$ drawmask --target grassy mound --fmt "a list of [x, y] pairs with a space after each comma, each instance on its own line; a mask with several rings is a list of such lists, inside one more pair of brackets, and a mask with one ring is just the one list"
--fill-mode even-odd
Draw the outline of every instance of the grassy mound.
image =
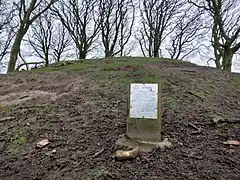
[[[0, 76], [0, 157], [0, 179], [120, 179], [232, 179], [240, 177], [240, 155], [239, 146], [223, 145], [226, 140], [240, 140], [240, 125], [233, 120], [240, 119], [240, 75], [227, 73], [212, 68], [200, 67], [192, 63], [167, 59], [151, 58], [129, 58], [122, 58], [91, 60], [62, 62], [45, 68], [35, 69], [29, 71]], [[159, 83], [161, 90], [161, 110], [163, 117], [163, 125], [162, 136], [168, 138], [174, 145], [169, 149], [159, 149], [148, 154], [142, 153], [134, 160], [119, 162], [112, 157], [116, 150], [120, 148], [115, 145], [116, 140], [126, 131], [127, 99], [129, 91], [128, 86], [130, 82]], [[50, 144], [43, 148], [37, 148], [35, 144], [44, 139], [48, 139]]]

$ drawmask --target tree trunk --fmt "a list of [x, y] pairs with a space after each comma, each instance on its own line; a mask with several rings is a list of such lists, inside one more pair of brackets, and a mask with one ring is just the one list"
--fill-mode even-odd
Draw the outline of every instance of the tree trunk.
[[111, 52], [111, 51], [106, 49], [105, 52], [105, 58], [112, 58], [113, 56], [113, 52]]
[[232, 59], [234, 54], [231, 50], [232, 49], [228, 50], [225, 50], [223, 60], [223, 69], [229, 72], [231, 72], [232, 63]]
[[216, 48], [214, 48], [215, 60], [214, 60], [216, 67], [216, 68], [221, 69], [222, 67], [220, 60], [221, 60], [221, 55], [219, 54], [218, 53]]
[[216, 58], [214, 61], [217, 69], [221, 69], [222, 67], [220, 61], [221, 60]]
[[159, 57], [159, 53], [158, 50], [155, 49], [154, 52], [154, 57]]
[[154, 41], [154, 46], [153, 44], [154, 48], [153, 52], [154, 50], [153, 55], [155, 57], [159, 57], [159, 48], [158, 44], [157, 44], [159, 40], [157, 36]]
[[84, 51], [80, 50], [79, 51], [79, 56], [78, 54], [79, 59], [86, 59], [86, 53]]
[[13, 72], [15, 69], [16, 64], [18, 57], [18, 55], [20, 51], [20, 47], [22, 39], [23, 39], [24, 33], [21, 33], [19, 29], [19, 32], [17, 34], [11, 49], [10, 54], [10, 59], [8, 65], [8, 71], [6, 72], [10, 73], [8, 72]]
[[49, 65], [49, 63], [48, 54], [45, 59], [45, 66], [48, 67]]
[[57, 55], [56, 62], [60, 62], [61, 54], [60, 53]]
[[121, 46], [120, 57], [123, 57], [123, 48]]

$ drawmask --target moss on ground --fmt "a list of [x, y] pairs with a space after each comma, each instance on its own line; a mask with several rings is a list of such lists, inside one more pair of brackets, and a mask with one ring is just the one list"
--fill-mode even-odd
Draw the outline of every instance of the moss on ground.
[[10, 139], [9, 143], [6, 144], [6, 151], [11, 154], [17, 154], [21, 152], [23, 148], [27, 145], [28, 141], [26, 132], [23, 130], [17, 130], [13, 132], [12, 135], [11, 139]]
[[109, 173], [106, 169], [107, 168], [101, 167], [95, 167], [95, 168], [91, 170], [87, 178], [87, 180], [96, 180], [103, 179], [108, 178], [106, 177], [110, 174]]

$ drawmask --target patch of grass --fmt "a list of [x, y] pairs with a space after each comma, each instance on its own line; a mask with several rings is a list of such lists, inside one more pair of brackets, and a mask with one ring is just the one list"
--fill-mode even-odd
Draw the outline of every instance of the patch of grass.
[[233, 86], [237, 93], [240, 93], [240, 77], [232, 77], [231, 82]]
[[30, 71], [34, 72], [38, 72], [42, 73], [46, 72], [59, 71], [69, 72], [80, 71], [80, 70], [85, 72], [85, 71], [89, 72], [98, 73], [100, 72], [101, 73], [105, 71], [117, 71], [118, 73], [122, 71], [129, 71], [130, 74], [131, 72], [132, 71], [139, 70], [141, 66], [145, 65], [146, 64], [152, 64], [162, 62], [174, 63], [179, 64], [191, 64], [188, 62], [178, 60], [174, 60], [166, 58], [157, 58], [135, 57], [113, 57], [115, 58], [91, 59], [82, 60], [74, 61], [62, 61], [58, 63], [52, 64], [48, 67], [44, 67], [37, 69], [33, 69]]
[[107, 168], [101, 167], [97, 167], [99, 168], [95, 168], [92, 170], [91, 171], [88, 176], [87, 179], [88, 180], [96, 180], [103, 179], [107, 177], [109, 173], [106, 169]]
[[5, 148], [6, 144], [7, 143], [0, 141], [0, 153], [1, 153], [5, 150], [6, 146]]
[[11, 138], [9, 143], [7, 145], [6, 149], [8, 153], [14, 154], [18, 154], [23, 148], [24, 147], [26, 146], [27, 142], [28, 142], [26, 133], [22, 130], [16, 130], [18, 131], [14, 131], [13, 134], [12, 138]]
[[6, 116], [10, 114], [11, 114], [11, 112], [14, 107], [13, 106], [11, 107], [12, 106], [8, 107], [10, 106], [5, 106], [0, 104], [0, 111], [4, 112]]
[[194, 90], [191, 90], [187, 91], [187, 93], [201, 100], [202, 101], [204, 101], [206, 98], [207, 94], [203, 91]]
[[137, 64], [141, 65], [139, 64], [154, 63], [161, 62], [178, 63], [190, 63], [188, 62], [179, 60], [175, 60], [167, 58], [155, 58], [139, 57], [115, 57], [112, 59], [107, 59], [109, 63], [112, 62], [120, 62], [125, 63], [129, 65], [130, 64]]
[[102, 70], [105, 71], [129, 71], [129, 72], [138, 70], [140, 66], [140, 65], [136, 63], [137, 64], [123, 62], [119, 61], [115, 61], [113, 62], [103, 63], [105, 64], [101, 65], [102, 66]]
[[163, 100], [167, 101], [166, 102], [166, 103], [167, 108], [173, 109], [177, 109], [180, 105], [181, 102], [180, 102], [179, 98], [171, 96], [169, 96]]
[[119, 82], [120, 80], [120, 82], [125, 84], [134, 82], [137, 83], [159, 83], [160, 80], [159, 79], [156, 75], [151, 72], [147, 70], [141, 69], [141, 70], [139, 69], [138, 71], [129, 73], [122, 74], [122, 76], [118, 75], [120, 76]]
[[31, 69], [30, 71], [34, 72], [38, 72], [42, 73], [55, 71], [59, 70], [59, 69], [48, 67], [42, 67], [44, 68]]
[[64, 175], [62, 176], [62, 180], [68, 180], [68, 177]]
[[105, 64], [103, 68], [104, 71], [115, 71], [119, 65], [120, 64], [116, 64], [110, 63], [112, 64]]
[[38, 72], [43, 72], [41, 73], [48, 72], [57, 71], [70, 72], [82, 70], [92, 68], [94, 68], [94, 65], [93, 64], [85, 63], [77, 61], [76, 62], [72, 62], [68, 64], [66, 64], [64, 63], [59, 65], [57, 64], [53, 66], [45, 67], [36, 69], [32, 69], [31, 71]]
[[75, 63], [77, 64], [73, 64], [66, 66], [62, 66], [64, 67], [60, 70], [63, 71], [68, 72], [77, 71], [85, 69], [94, 68], [94, 66], [90, 64], [80, 63]]

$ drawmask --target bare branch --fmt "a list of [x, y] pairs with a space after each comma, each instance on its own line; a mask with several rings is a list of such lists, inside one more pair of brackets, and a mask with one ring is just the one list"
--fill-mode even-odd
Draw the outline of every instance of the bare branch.
[[85, 59], [87, 55], [89, 52], [90, 48], [96, 39], [97, 35], [99, 31], [99, 26], [96, 19], [98, 18], [98, 14], [96, 14], [96, 0], [81, 0], [83, 1], [73, 0], [67, 1], [61, 0], [54, 8], [52, 8], [53, 12], [59, 17], [61, 22], [63, 25], [67, 30], [75, 44], [76, 48], [78, 52], [78, 58], [81, 59]]
[[100, 0], [99, 5], [100, 18], [99, 21], [101, 34], [102, 38], [102, 42], [105, 50], [105, 57], [111, 57], [120, 54], [120, 56], [123, 56], [124, 49], [129, 40], [132, 35], [132, 31], [134, 23], [135, 17], [135, 8], [132, 0]]
[[50, 2], [46, 0], [31, 0], [30, 2], [24, 1], [26, 0], [22, 0], [17, 3], [14, 3], [14, 4], [18, 11], [19, 17], [19, 26], [13, 43], [12, 46], [10, 54], [10, 58], [8, 68], [8, 72], [10, 72], [14, 71], [20, 50], [21, 43], [25, 35], [34, 21], [51, 7], [57, 0], [50, 0]]
[[148, 51], [149, 57], [159, 57], [160, 55], [161, 50], [161, 46], [165, 39], [173, 32], [174, 28], [173, 19], [179, 12], [180, 7], [183, 5], [182, 1], [173, 0], [173, 1], [162, 0], [158, 1], [152, 0], [141, 0], [140, 10], [143, 30], [141, 35], [143, 40], [141, 42], [145, 44], [139, 46], [144, 47]]
[[216, 68], [223, 68], [224, 70], [231, 71], [232, 62], [232, 58], [234, 54], [236, 54], [240, 47], [240, 28], [239, 21], [240, 19], [239, 4], [238, 0], [202, 0], [197, 2], [198, 4], [191, 1], [190, 2], [200, 9], [204, 9], [210, 16], [212, 19], [213, 24], [212, 25], [212, 38], [211, 42], [214, 50]]

